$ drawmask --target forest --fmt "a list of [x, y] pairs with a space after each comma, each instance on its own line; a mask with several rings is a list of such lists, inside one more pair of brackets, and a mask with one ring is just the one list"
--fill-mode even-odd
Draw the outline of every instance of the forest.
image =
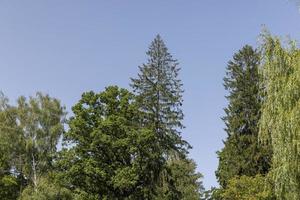
[[148, 60], [138, 68], [137, 76], [128, 79], [130, 90], [114, 85], [108, 86], [102, 92], [87, 91], [82, 94], [80, 99], [72, 108], [72, 115], [68, 118], [65, 106], [59, 99], [40, 92], [31, 97], [20, 96], [14, 105], [2, 92], [0, 99], [0, 200], [135, 200], [139, 199], [154, 200], [294, 200], [300, 199], [300, 61], [300, 51], [295, 40], [286, 40], [270, 34], [266, 29], [259, 35], [260, 43], [256, 48], [246, 44], [233, 54], [232, 58], [227, 64], [226, 73], [223, 82], [228, 104], [222, 118], [227, 136], [224, 142], [224, 147], [217, 152], [219, 163], [215, 173], [220, 186], [205, 190], [202, 181], [202, 174], [196, 171], [196, 162], [190, 157], [189, 152], [192, 147], [183, 137], [185, 133], [183, 103], [183, 86], [180, 76], [180, 64], [170, 53], [161, 36], [157, 35], [151, 43], [146, 53]]

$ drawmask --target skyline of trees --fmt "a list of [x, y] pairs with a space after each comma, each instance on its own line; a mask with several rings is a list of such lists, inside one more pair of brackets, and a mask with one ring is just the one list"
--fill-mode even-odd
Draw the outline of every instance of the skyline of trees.
[[189, 156], [190, 144], [184, 138], [183, 86], [180, 77], [180, 67], [178, 61], [173, 58], [161, 37], [157, 35], [151, 43], [147, 52], [148, 60], [140, 66], [137, 77], [129, 79], [132, 91], [118, 86], [108, 86], [101, 92], [88, 91], [83, 93], [80, 100], [72, 107], [72, 116], [66, 117], [66, 110], [59, 100], [39, 92], [28, 98], [21, 95], [13, 106], [4, 94], [0, 93], [0, 200], [124, 200], [238, 200], [298, 200], [300, 196], [300, 150], [299, 116], [300, 88], [300, 50], [294, 41], [290, 40], [286, 43], [265, 31], [261, 34], [262, 43], [256, 48], [246, 45], [234, 54], [232, 59], [228, 62], [224, 79], [224, 87], [229, 94], [225, 97], [229, 103], [224, 110], [225, 116], [221, 118], [225, 122], [227, 136], [224, 141], [224, 147], [215, 154], [219, 159], [219, 165], [215, 173], [220, 186], [206, 191], [202, 183], [203, 175], [197, 171], [195, 161]]
[[[131, 78], [131, 85], [133, 93], [117, 86], [108, 86], [103, 92], [97, 93], [92, 91], [83, 93], [81, 98], [72, 108], [73, 115], [67, 119], [65, 109], [58, 100], [38, 92], [35, 97], [26, 98], [22, 96], [18, 98], [17, 105], [12, 106], [2, 94], [1, 99], [0, 120], [2, 125], [0, 131], [0, 140], [3, 144], [1, 161], [0, 182], [3, 186], [0, 190], [0, 199], [75, 199], [79, 200], [106, 199], [134, 200], [139, 199], [173, 200], [178, 199], [200, 199], [204, 189], [201, 182], [202, 175], [196, 171], [196, 163], [188, 156], [189, 144], [182, 137], [183, 126], [182, 95], [182, 84], [178, 75], [180, 69], [177, 60], [173, 59], [161, 37], [158, 34], [151, 44], [147, 53], [149, 60], [139, 68], [138, 78]], [[62, 139], [62, 149], [57, 150], [57, 144]], [[12, 148], [10, 144], [16, 144]]]

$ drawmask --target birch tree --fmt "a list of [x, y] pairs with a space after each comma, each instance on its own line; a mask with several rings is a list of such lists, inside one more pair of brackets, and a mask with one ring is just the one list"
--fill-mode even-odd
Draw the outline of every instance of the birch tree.
[[16, 110], [17, 115], [16, 122], [20, 131], [20, 145], [24, 147], [23, 152], [18, 156], [23, 160], [21, 165], [17, 165], [18, 170], [22, 173], [29, 183], [34, 185], [32, 187], [37, 188], [39, 177], [48, 172], [52, 167], [53, 161], [56, 151], [57, 145], [61, 136], [64, 131], [65, 110], [58, 100], [47, 95], [37, 93], [35, 97], [31, 97], [27, 99], [23, 96], [18, 99]]

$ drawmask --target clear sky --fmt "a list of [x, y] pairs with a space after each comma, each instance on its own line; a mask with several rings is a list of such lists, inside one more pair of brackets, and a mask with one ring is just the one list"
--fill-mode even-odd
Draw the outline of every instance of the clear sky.
[[226, 136], [223, 123], [220, 119], [224, 114], [223, 109], [227, 103], [224, 97], [225, 93], [222, 83], [226, 65], [233, 53], [246, 44], [256, 45], [258, 36], [264, 23], [272, 33], [282, 35], [289, 35], [293, 38], [300, 39], [300, 15], [296, 3], [286, 0], [154, 0], [150, 1], [142, 0], [87, 0], [28, 0], [24, 1], [10, 0], [0, 0], [0, 88], [13, 102], [20, 95], [32, 95], [38, 90], [60, 99], [69, 111], [72, 105], [79, 100], [81, 93], [88, 90], [102, 91], [107, 85], [117, 85], [128, 88], [130, 77], [136, 76], [139, 65], [146, 61], [145, 53], [151, 41], [158, 32], [162, 36], [174, 57], [178, 59], [182, 68], [181, 75], [184, 85], [185, 92], [184, 96], [185, 128], [183, 135], [193, 146], [190, 155], [197, 162], [199, 171], [204, 174], [204, 182], [206, 187], [218, 185], [214, 174], [218, 163], [216, 151], [222, 148], [222, 139]]

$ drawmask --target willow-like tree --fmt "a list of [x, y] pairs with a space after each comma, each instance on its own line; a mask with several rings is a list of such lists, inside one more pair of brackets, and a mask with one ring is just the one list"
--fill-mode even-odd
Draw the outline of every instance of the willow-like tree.
[[290, 41], [287, 45], [283, 45], [278, 37], [273, 37], [266, 33], [263, 36], [262, 50], [263, 54], [263, 62], [262, 73], [265, 96], [262, 108], [262, 115], [260, 123], [260, 136], [261, 140], [272, 145], [273, 149], [272, 169], [271, 174], [273, 178], [275, 186], [275, 193], [278, 199], [285, 200], [296, 200], [300, 199], [300, 124], [300, 51], [294, 42]]
[[138, 97], [141, 108], [146, 114], [144, 124], [154, 130], [161, 147], [166, 154], [170, 151], [174, 150], [177, 151], [184, 150], [188, 143], [182, 139], [180, 134], [183, 127], [182, 121], [183, 119], [183, 112], [181, 108], [183, 100], [182, 96], [183, 92], [181, 80], [179, 79], [178, 74], [180, 70], [177, 60], [172, 57], [161, 37], [158, 34], [151, 44], [147, 52], [148, 62], [139, 67], [140, 71], [137, 78], [131, 78], [132, 82], [131, 86]]
[[216, 175], [220, 184], [223, 188], [226, 188], [228, 182], [232, 177], [245, 175], [248, 176], [254, 176], [257, 174], [265, 174], [268, 172], [270, 165], [270, 158], [271, 156], [269, 148], [260, 146], [258, 142], [258, 124], [260, 117], [261, 100], [258, 69], [260, 61], [260, 54], [250, 46], [246, 45], [233, 56], [233, 60], [229, 61], [224, 82], [225, 89], [229, 92], [227, 98], [229, 102], [228, 107], [224, 109], [226, 114], [223, 120], [226, 126], [227, 138], [224, 143], [225, 145], [223, 149], [218, 153], [219, 159], [219, 166]]

